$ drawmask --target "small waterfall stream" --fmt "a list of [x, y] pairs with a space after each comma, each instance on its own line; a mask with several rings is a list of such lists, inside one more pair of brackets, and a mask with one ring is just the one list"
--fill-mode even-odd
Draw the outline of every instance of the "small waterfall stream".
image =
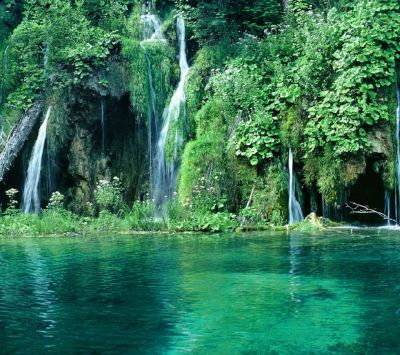
[[150, 101], [148, 117], [148, 147], [150, 167], [149, 172], [150, 170], [150, 182], [152, 185], [152, 170], [153, 170], [152, 166], [154, 157], [153, 148], [156, 143], [156, 138], [158, 135], [158, 120], [159, 118], [157, 110], [157, 98], [154, 86], [153, 78], [150, 61], [147, 56], [146, 58], [148, 67], [148, 79], [150, 95]]
[[294, 175], [293, 168], [293, 156], [291, 148], [289, 148], [289, 207], [289, 224], [291, 225], [298, 222], [302, 221], [304, 218], [300, 204], [297, 200], [296, 197], [296, 192]]
[[[179, 167], [179, 160], [178, 153], [182, 147], [183, 143], [183, 137], [180, 129], [180, 125], [186, 118], [185, 106], [186, 102], [186, 98], [184, 90], [186, 79], [190, 69], [187, 61], [186, 50], [186, 40], [185, 25], [183, 17], [179, 16], [177, 20], [177, 31], [179, 42], [179, 64], [181, 73], [179, 83], [173, 95], [169, 105], [165, 110], [163, 114], [163, 125], [158, 140], [153, 165], [153, 186], [152, 197], [156, 207], [161, 207], [172, 195], [176, 186]], [[167, 143], [172, 145], [172, 156], [166, 156], [166, 150]]]
[[25, 213], [38, 213], [40, 209], [39, 186], [41, 169], [43, 152], [46, 139], [47, 129], [47, 125], [48, 121], [51, 111], [51, 105], [47, 111], [45, 118], [39, 130], [38, 136], [33, 148], [32, 154], [30, 159], [25, 182], [23, 196], [22, 208]]
[[105, 105], [104, 100], [102, 97], [100, 103], [100, 107], [101, 131], [102, 135], [101, 139], [102, 151], [102, 155], [104, 158], [105, 154], [105, 134], [106, 136], [105, 128]]
[[46, 160], [47, 174], [46, 172], [47, 178], [47, 182], [46, 180], [47, 186], [47, 195], [49, 199], [54, 191], [53, 190], [54, 183], [53, 182], [53, 161], [50, 147], [50, 143], [48, 139], [46, 141]]
[[146, 13], [142, 14], [141, 19], [143, 26], [143, 35], [144, 41], [165, 41], [165, 38], [163, 37], [162, 30], [162, 25], [160, 20], [156, 15], [149, 13]]
[[387, 219], [387, 226], [391, 226], [391, 196], [390, 191], [386, 190], [385, 192], [384, 209], [384, 214], [386, 215]]
[[47, 74], [48, 70], [49, 54], [49, 46], [47, 41], [46, 41], [43, 60], [44, 73]]

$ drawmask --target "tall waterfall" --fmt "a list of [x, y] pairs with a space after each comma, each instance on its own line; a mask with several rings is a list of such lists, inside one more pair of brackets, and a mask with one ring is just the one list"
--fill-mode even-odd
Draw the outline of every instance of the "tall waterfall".
[[[156, 145], [156, 141], [159, 133], [158, 126], [159, 116], [157, 110], [157, 97], [154, 85], [153, 72], [152, 74], [151, 62], [148, 56], [146, 55], [147, 68], [150, 102], [148, 116], [148, 147], [150, 166], [150, 183], [153, 184], [153, 167], [154, 151], [153, 147]], [[161, 22], [157, 16], [150, 13], [150, 9], [144, 6], [142, 12], [141, 20], [143, 25], [143, 43], [151, 41], [155, 41], [166, 42], [166, 41], [162, 33]], [[146, 46], [142, 46], [146, 51]]]
[[159, 118], [157, 110], [157, 98], [154, 86], [153, 77], [150, 60], [146, 57], [148, 69], [148, 79], [150, 95], [150, 101], [148, 117], [148, 147], [150, 166], [150, 181], [151, 185], [153, 180], [152, 176], [153, 166], [152, 168], [154, 156], [153, 148], [155, 145], [159, 130], [158, 127], [158, 122]]
[[302, 221], [304, 218], [300, 204], [297, 200], [296, 197], [295, 181], [294, 177], [293, 166], [293, 156], [291, 148], [289, 148], [289, 224], [291, 225], [298, 222]]
[[[186, 79], [190, 69], [187, 61], [186, 50], [186, 42], [185, 25], [183, 17], [179, 16], [177, 20], [177, 31], [179, 42], [179, 62], [181, 74], [179, 83], [173, 95], [169, 105], [164, 111], [163, 116], [163, 125], [158, 140], [153, 165], [153, 184], [152, 197], [156, 206], [158, 208], [171, 197], [176, 187], [178, 173], [180, 161], [178, 154], [183, 146], [183, 136], [182, 127], [186, 117], [186, 98], [184, 90]], [[168, 142], [169, 148], [169, 155], [166, 154], [166, 148]]]
[[27, 175], [24, 187], [22, 208], [25, 213], [38, 213], [40, 209], [39, 187], [42, 159], [46, 137], [48, 119], [50, 115], [51, 111], [51, 105], [47, 111], [45, 118], [39, 130], [38, 136], [33, 149], [28, 168]]

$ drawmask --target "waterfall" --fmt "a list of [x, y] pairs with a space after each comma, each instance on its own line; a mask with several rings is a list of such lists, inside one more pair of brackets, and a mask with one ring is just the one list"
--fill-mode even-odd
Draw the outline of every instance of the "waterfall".
[[[147, 71], [148, 76], [149, 96], [150, 99], [148, 117], [148, 148], [150, 167], [149, 169], [150, 173], [150, 183], [152, 186], [153, 180], [153, 167], [154, 151], [153, 147], [155, 146], [157, 137], [159, 133], [158, 130], [158, 122], [159, 118], [157, 110], [157, 97], [154, 85], [153, 72], [152, 74], [151, 62], [146, 53]], [[146, 51], [146, 47], [143, 44], [150, 41], [155, 41], [166, 42], [166, 41], [162, 33], [161, 22], [157, 16], [150, 13], [150, 7], [144, 5], [142, 11], [143, 15], [140, 17], [143, 25], [143, 35], [142, 47]]]
[[390, 191], [385, 190], [387, 191], [385, 191], [384, 209], [384, 214], [386, 215], [387, 221], [387, 226], [390, 226], [391, 224], [391, 200]]
[[148, 119], [148, 146], [150, 166], [150, 183], [152, 183], [152, 173], [153, 167], [152, 169], [153, 153], [153, 148], [156, 143], [156, 138], [158, 135], [158, 118], [159, 120], [157, 109], [157, 98], [154, 86], [153, 78], [150, 61], [147, 57], [146, 57], [148, 69], [148, 79], [150, 95], [150, 101]]
[[105, 107], [104, 100], [105, 99], [101, 98], [100, 104], [100, 108], [101, 118], [100, 116], [101, 121], [101, 125], [102, 139], [101, 143], [102, 147], [102, 155], [104, 158], [105, 152]]
[[[152, 197], [157, 208], [163, 205], [163, 203], [171, 197], [176, 186], [180, 161], [179, 160], [178, 154], [183, 145], [183, 136], [182, 127], [186, 118], [186, 98], [184, 88], [189, 69], [186, 53], [186, 44], [185, 25], [183, 17], [179, 16], [177, 20], [177, 31], [179, 42], [179, 64], [181, 73], [179, 83], [173, 95], [169, 105], [164, 111], [163, 116], [163, 125], [159, 135], [153, 165], [153, 185]], [[166, 149], [167, 143], [173, 148], [169, 150], [170, 156], [166, 156]]]
[[52, 164], [52, 160], [51, 156], [49, 140], [47, 140], [46, 143], [47, 172], [47, 194], [48, 198], [50, 198], [53, 192], [53, 179]]
[[37, 139], [34, 145], [27, 172], [27, 175], [24, 187], [22, 208], [25, 213], [38, 213], [40, 210], [39, 185], [43, 152], [46, 138], [48, 118], [49, 118], [51, 111], [51, 107], [49, 107], [46, 114], [45, 119], [40, 127]]
[[44, 53], [43, 61], [44, 73], [47, 74], [48, 70], [49, 53], [49, 46], [46, 40], [46, 43]]
[[144, 41], [165, 41], [165, 38], [163, 37], [162, 30], [161, 22], [159, 18], [155, 15], [148, 13], [146, 13], [141, 16], [141, 20], [143, 25], [143, 35]]
[[300, 204], [297, 200], [296, 197], [295, 184], [293, 168], [293, 156], [291, 148], [289, 148], [289, 224], [291, 225], [298, 222], [302, 221], [304, 219]]

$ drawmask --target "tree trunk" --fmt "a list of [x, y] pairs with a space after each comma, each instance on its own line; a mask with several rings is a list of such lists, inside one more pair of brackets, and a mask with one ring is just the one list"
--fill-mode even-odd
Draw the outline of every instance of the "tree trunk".
[[12, 165], [15, 159], [21, 150], [25, 142], [28, 138], [39, 117], [43, 110], [43, 100], [38, 100], [29, 108], [17, 123], [11, 131], [6, 141], [1, 144], [2, 151], [0, 155], [0, 182], [3, 181], [5, 175]]

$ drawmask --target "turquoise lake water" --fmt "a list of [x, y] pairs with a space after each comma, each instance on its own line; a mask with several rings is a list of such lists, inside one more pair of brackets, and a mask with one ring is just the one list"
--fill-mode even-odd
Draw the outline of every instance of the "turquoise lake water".
[[372, 230], [340, 230], [314, 234], [257, 233], [229, 235], [117, 236], [1, 240], [0, 245], [0, 353], [41, 354], [45, 353], [146, 354], [281, 354], [336, 353], [400, 354], [400, 231]]

